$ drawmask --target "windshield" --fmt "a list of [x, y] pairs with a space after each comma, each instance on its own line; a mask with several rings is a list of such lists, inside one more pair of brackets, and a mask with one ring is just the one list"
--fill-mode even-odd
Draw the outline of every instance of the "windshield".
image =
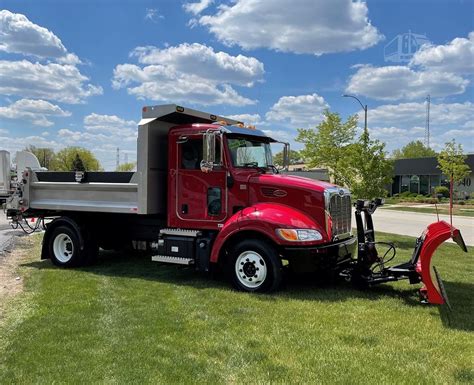
[[266, 168], [272, 165], [272, 157], [270, 143], [254, 138], [238, 136], [236, 137], [228, 137], [228, 144], [234, 167], [262, 167]]

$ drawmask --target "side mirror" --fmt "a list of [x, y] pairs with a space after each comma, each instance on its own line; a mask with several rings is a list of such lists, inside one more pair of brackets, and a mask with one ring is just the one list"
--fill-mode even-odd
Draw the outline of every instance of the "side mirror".
[[287, 171], [288, 171], [290, 163], [289, 155], [290, 151], [290, 144], [288, 143], [284, 143], [283, 156], [283, 168]]
[[207, 131], [203, 136], [203, 159], [200, 165], [201, 171], [207, 173], [212, 171], [215, 163], [216, 153], [215, 155], [216, 145], [216, 131]]

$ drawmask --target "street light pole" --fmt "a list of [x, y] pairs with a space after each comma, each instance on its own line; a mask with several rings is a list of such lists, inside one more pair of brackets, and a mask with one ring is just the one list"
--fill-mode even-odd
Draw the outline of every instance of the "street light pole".
[[343, 97], [349, 97], [354, 99], [357, 100], [363, 109], [365, 114], [364, 128], [364, 132], [367, 136], [368, 133], [367, 122], [367, 113], [368, 107], [367, 105], [363, 105], [362, 103], [356, 96], [344, 94]]

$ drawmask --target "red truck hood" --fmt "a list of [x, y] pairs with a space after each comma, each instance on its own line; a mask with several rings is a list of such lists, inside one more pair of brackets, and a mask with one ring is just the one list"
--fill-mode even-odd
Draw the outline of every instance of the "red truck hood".
[[305, 189], [303, 190], [317, 191], [323, 193], [326, 188], [335, 187], [335, 185], [321, 181], [303, 177], [290, 175], [274, 174], [261, 174], [261, 175], [253, 177], [250, 180], [251, 183], [263, 184], [267, 184], [273, 186], [277, 186], [283, 188], [287, 187], [290, 188]]
[[249, 181], [249, 199], [251, 204], [266, 202], [284, 204], [292, 207], [306, 214], [325, 228], [326, 221], [325, 216], [325, 212], [324, 189], [336, 186], [325, 182], [297, 176], [276, 174], [262, 174], [251, 177]]

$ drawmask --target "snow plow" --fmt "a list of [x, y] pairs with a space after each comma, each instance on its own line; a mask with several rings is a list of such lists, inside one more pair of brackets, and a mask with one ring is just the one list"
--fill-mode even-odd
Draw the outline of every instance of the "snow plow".
[[[406, 279], [412, 284], [422, 283], [419, 293], [422, 303], [441, 305], [445, 304], [451, 308], [440, 274], [432, 263], [433, 254], [442, 243], [450, 238], [461, 247], [463, 251], [467, 253], [467, 249], [459, 229], [444, 221], [438, 221], [430, 224], [416, 240], [414, 251], [409, 261], [393, 266], [387, 266], [387, 263], [394, 259], [396, 254], [396, 249], [394, 243], [382, 242], [376, 242], [372, 215], [378, 207], [384, 203], [380, 198], [372, 201], [358, 200], [355, 204], [355, 215], [357, 227], [358, 252], [357, 257], [349, 268], [342, 271], [340, 276], [360, 287], [371, 287], [378, 284]], [[378, 255], [377, 245], [383, 245], [389, 248], [383, 256]]]

